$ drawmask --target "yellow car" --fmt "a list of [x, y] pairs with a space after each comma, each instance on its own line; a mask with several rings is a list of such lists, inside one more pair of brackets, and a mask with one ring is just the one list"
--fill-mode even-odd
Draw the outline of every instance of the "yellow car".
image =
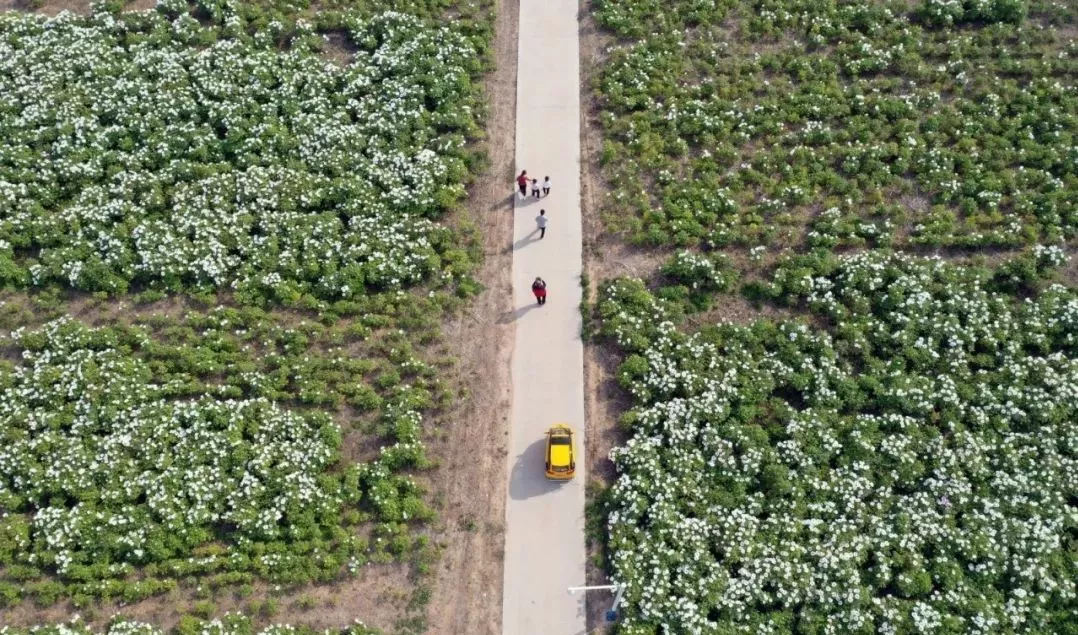
[[555, 424], [547, 431], [547, 439], [545, 464], [546, 478], [554, 480], [571, 480], [575, 474], [575, 463], [573, 437], [573, 430], [566, 424]]

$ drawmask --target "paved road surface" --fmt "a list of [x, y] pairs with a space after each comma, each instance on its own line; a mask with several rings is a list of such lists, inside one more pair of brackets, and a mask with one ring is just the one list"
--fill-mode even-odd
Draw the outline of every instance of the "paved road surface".
[[[584, 426], [583, 361], [579, 307], [581, 263], [578, 3], [574, 0], [520, 0], [516, 143], [517, 175], [522, 168], [541, 182], [549, 174], [553, 185], [550, 195], [540, 200], [516, 198], [513, 265], [514, 312], [505, 318], [514, 321], [516, 330], [512, 369], [513, 399], [509, 449], [509, 477], [503, 601], [503, 635], [582, 635], [585, 630], [584, 600], [581, 594], [570, 596], [565, 587], [585, 583], [583, 430]], [[544, 475], [545, 430], [554, 422], [570, 423], [577, 432], [577, 477], [569, 483], [549, 483]], [[529, 286], [537, 275], [548, 281], [548, 303], [537, 307]], [[539, 240], [535, 218], [543, 208], [550, 220], [545, 239]]]

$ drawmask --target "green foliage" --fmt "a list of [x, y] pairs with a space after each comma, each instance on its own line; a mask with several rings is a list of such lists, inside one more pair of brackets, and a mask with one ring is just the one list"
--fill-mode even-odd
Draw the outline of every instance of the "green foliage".
[[1056, 247], [1037, 246], [1030, 252], [1021, 254], [1003, 262], [996, 268], [992, 280], [996, 288], [1004, 292], [1015, 293], [1020, 291], [1026, 293], [1036, 291], [1040, 281], [1049, 277], [1055, 269], [1064, 264], [1066, 258], [1062, 250]]
[[312, 596], [308, 594], [301, 595], [296, 602], [297, 605], [301, 610], [308, 611], [314, 608], [317, 604], [317, 600]]
[[[355, 304], [366, 318], [381, 316], [387, 326], [411, 319], [410, 331], [357, 329], [359, 318], [343, 318], [330, 327], [283, 312], [246, 307], [191, 311], [175, 319], [154, 314], [152, 306], [132, 319], [137, 323], [92, 329], [67, 318], [36, 328], [22, 328], [4, 345], [22, 361], [0, 368], [0, 419], [7, 450], [20, 458], [0, 468], [0, 495], [9, 514], [0, 520], [0, 586], [0, 598], [11, 604], [28, 598], [42, 604], [74, 595], [84, 606], [88, 598], [122, 597], [128, 602], [170, 590], [179, 579], [202, 580], [203, 589], [249, 584], [254, 577], [283, 582], [331, 580], [354, 572], [383, 548], [337, 532], [335, 528], [375, 521], [400, 523], [406, 534], [435, 519], [419, 486], [398, 472], [428, 467], [422, 440], [423, 414], [439, 407], [430, 396], [446, 389], [415, 344], [438, 335], [438, 294], [428, 296], [367, 296]], [[376, 423], [371, 431], [383, 448], [377, 456], [337, 473], [343, 434], [323, 413], [350, 404], [364, 409]], [[433, 553], [404, 535], [393, 544], [399, 558], [425, 570]], [[227, 495], [221, 491], [244, 481], [244, 471], [279, 451], [292, 458], [268, 460], [271, 468], [258, 473], [258, 489]], [[309, 471], [293, 486], [274, 492], [274, 480], [305, 463]], [[378, 389], [378, 369], [390, 369], [397, 382]], [[259, 519], [275, 509], [282, 516], [269, 526]], [[167, 511], [181, 495], [183, 514]], [[27, 417], [43, 422], [44, 428], [26, 428]], [[174, 440], [158, 451], [145, 451], [166, 439]], [[288, 504], [290, 496], [306, 496], [304, 504]], [[22, 513], [32, 505], [40, 510], [35, 517]], [[26, 477], [55, 472], [55, 478]], [[56, 575], [58, 584], [41, 585]], [[127, 581], [140, 572], [144, 581]]]
[[[235, 613], [228, 613], [223, 616], [212, 620], [193, 615], [182, 615], [174, 630], [168, 631], [173, 635], [383, 635], [381, 631], [367, 626], [359, 622], [342, 629], [332, 629], [316, 630], [306, 626], [296, 626], [276, 624], [256, 629], [251, 617]], [[38, 626], [28, 629], [0, 626], [0, 634], [5, 635], [166, 635], [165, 631], [153, 625], [117, 615], [104, 630], [92, 629], [76, 617], [70, 623]]]
[[[10, 12], [0, 18], [0, 213], [0, 286], [65, 284], [83, 290], [122, 294], [132, 286], [196, 294], [231, 288], [241, 302], [315, 308], [321, 303], [429, 281], [455, 288], [458, 281], [468, 282], [475, 258], [453, 231], [432, 223], [463, 196], [472, 152], [466, 142], [478, 136], [480, 53], [488, 37], [472, 20], [437, 20], [431, 10], [445, 3], [401, 2], [421, 12], [376, 11], [374, 5], [337, 16], [355, 50], [346, 68], [327, 63], [318, 55], [322, 36], [305, 20], [267, 21], [263, 8], [228, 0], [201, 7], [211, 19], [200, 25], [181, 2], [165, 2], [154, 12], [124, 13], [102, 5], [88, 18], [67, 13], [47, 20]], [[478, 17], [481, 3], [470, 3], [464, 13]]]
[[636, 280], [614, 280], [603, 287], [601, 330], [627, 354], [618, 376], [636, 403], [622, 420], [631, 439], [610, 453], [619, 474], [605, 497], [594, 497], [606, 522], [608, 556], [613, 577], [627, 587], [620, 631], [638, 634], [717, 632], [842, 632], [1027, 633], [1068, 632], [1078, 592], [1074, 502], [1078, 496], [1078, 400], [1078, 294], [1063, 286], [1035, 284], [1066, 259], [1060, 249], [1039, 247], [989, 270], [878, 252], [839, 257], [821, 251], [782, 260], [762, 292], [770, 299], [808, 311], [813, 322], [760, 320], [749, 326], [708, 326], [691, 335], [677, 329], [683, 320], [660, 293], [650, 293]]
[[660, 292], [668, 301], [684, 303], [689, 310], [703, 310], [709, 308], [714, 292], [727, 292], [732, 289], [738, 278], [738, 273], [727, 256], [720, 254], [701, 254], [688, 251], [679, 251], [666, 262], [661, 269], [661, 273], [676, 286], [665, 286]]
[[[438, 550], [422, 535], [436, 518], [425, 493], [408, 474], [431, 466], [423, 443], [425, 417], [447, 404], [448, 387], [424, 348], [440, 339], [440, 321], [480, 289], [471, 277], [481, 256], [477, 233], [465, 223], [437, 224], [460, 200], [483, 159], [474, 147], [483, 110], [480, 80], [490, 61], [492, 3], [488, 0], [329, 0], [318, 5], [267, 0], [163, 0], [151, 11], [123, 11], [123, 2], [95, 2], [90, 16], [0, 14], [0, 289], [0, 326], [5, 357], [0, 366], [0, 606], [29, 600], [46, 606], [67, 597], [81, 610], [102, 599], [128, 603], [190, 585], [200, 602], [177, 626], [177, 633], [256, 633], [249, 618], [232, 615], [209, 621], [221, 587], [249, 597], [256, 581], [291, 583], [336, 580], [385, 555], [427, 572]], [[109, 633], [158, 633], [148, 625], [116, 622]], [[93, 329], [64, 315], [77, 311], [108, 326]], [[305, 628], [267, 627], [263, 635], [313, 632]], [[272, 598], [256, 607], [261, 620], [278, 611]], [[341, 452], [362, 454], [365, 462], [343, 463]], [[358, 625], [343, 633], [374, 634]]]
[[1029, 10], [1024, 0], [924, 0], [920, 10], [921, 16], [926, 22], [934, 26], [950, 26], [961, 22], [1004, 23], [1020, 24]]
[[701, 248], [915, 246], [946, 247], [1017, 247], [1078, 237], [1078, 168], [1074, 144], [1078, 127], [1078, 94], [1063, 78], [1074, 74], [1077, 62], [1067, 29], [1076, 22], [1075, 10], [1066, 3], [1037, 2], [1029, 19], [1025, 0], [922, 0], [918, 2], [811, 2], [803, 0], [724, 0], [720, 2], [620, 0], [595, 3], [596, 21], [621, 39], [607, 54], [596, 80], [602, 113], [604, 175], [614, 185], [603, 207], [609, 223], [640, 245]]
[[262, 604], [259, 611], [259, 616], [265, 618], [273, 618], [279, 611], [279, 601], [275, 598], [269, 596]]
[[191, 611], [193, 615], [205, 619], [209, 619], [217, 611], [216, 607], [212, 602], [206, 601], [200, 601], [195, 604]]

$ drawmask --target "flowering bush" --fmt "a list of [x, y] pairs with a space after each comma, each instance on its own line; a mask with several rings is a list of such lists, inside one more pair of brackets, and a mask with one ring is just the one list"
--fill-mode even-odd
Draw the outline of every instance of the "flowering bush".
[[1078, 128], [1078, 93], [1071, 81], [1077, 51], [1062, 25], [1073, 24], [1078, 15], [1069, 3], [1040, 2], [1027, 20], [1023, 0], [926, 0], [917, 3], [815, 2], [806, 0], [670, 1], [657, 11], [652, 0], [596, 2], [596, 20], [618, 38], [606, 51], [598, 73], [605, 176], [615, 184], [604, 206], [609, 223], [641, 244], [703, 247], [912, 245], [1015, 247], [1078, 237], [1078, 165], [1074, 142]]
[[687, 301], [692, 310], [705, 310], [711, 306], [714, 292], [729, 292], [737, 281], [738, 273], [729, 258], [721, 254], [704, 254], [688, 251], [678, 251], [661, 267], [661, 272], [672, 285], [663, 287], [660, 292], [665, 298]]
[[1028, 9], [1025, 3], [1021, 0], [925, 0], [921, 8], [921, 13], [924, 19], [930, 23], [937, 25], [951, 25], [957, 22], [1004, 22], [1019, 23], [1025, 16]]
[[177, 290], [189, 287], [237, 289], [241, 296], [292, 301], [301, 293], [331, 300], [415, 283], [451, 267], [452, 235], [431, 221], [462, 196], [471, 156], [464, 143], [476, 134], [476, 90], [471, 81], [483, 68], [475, 40], [450, 24], [439, 25], [402, 13], [386, 12], [369, 17], [348, 16], [344, 24], [357, 48], [352, 63], [342, 68], [317, 55], [318, 35], [302, 21], [283, 52], [269, 27], [250, 36], [234, 2], [214, 3], [217, 24], [204, 27], [169, 1], [154, 12], [115, 15], [101, 10], [86, 18], [65, 14], [51, 19], [12, 13], [0, 17], [0, 283], [17, 285], [59, 283], [86, 290], [121, 292], [133, 284]]
[[1054, 270], [1066, 263], [1069, 259], [1060, 247], [1036, 245], [1030, 252], [1021, 254], [1006, 260], [997, 267], [993, 280], [998, 289], [1009, 292], [1026, 291], [1033, 291], [1040, 281], [1049, 277]]
[[627, 588], [622, 633], [934, 633], [1063, 632], [1073, 627], [1078, 596], [1078, 409], [1078, 294], [1057, 284], [1023, 302], [995, 290], [994, 272], [903, 256], [870, 253], [838, 258], [820, 255], [789, 259], [780, 264], [768, 289], [772, 298], [808, 311], [824, 331], [800, 321], [758, 322], [747, 328], [720, 324], [690, 335], [680, 331], [677, 306], [649, 293], [638, 280], [616, 280], [606, 285], [600, 305], [603, 331], [629, 354], [619, 376], [638, 404], [624, 417], [632, 437], [610, 453], [619, 473], [609, 493], [608, 541], [613, 578]]
[[[222, 618], [210, 620], [185, 619], [175, 631], [180, 635], [381, 635], [381, 631], [359, 623], [343, 629], [330, 629], [318, 630], [307, 627], [297, 627], [285, 624], [277, 624], [258, 629], [254, 628], [251, 618], [230, 612]], [[165, 631], [150, 624], [120, 617], [114, 619], [104, 631], [96, 631], [78, 620], [65, 624], [33, 627], [28, 629], [18, 629], [7, 626], [0, 626], [0, 635], [165, 635]]]
[[[433, 369], [419, 358], [407, 339], [390, 335], [371, 339], [374, 347], [391, 347], [386, 361], [330, 355], [311, 357], [311, 347], [350, 343], [343, 333], [304, 323], [283, 328], [256, 308], [192, 314], [180, 323], [151, 316], [153, 326], [89, 328], [67, 317], [15, 333], [8, 343], [21, 349], [21, 363], [0, 365], [0, 598], [8, 606], [29, 596], [46, 605], [64, 596], [121, 596], [128, 602], [166, 591], [188, 576], [208, 576], [216, 585], [249, 582], [253, 576], [284, 582], [335, 579], [368, 561], [426, 557], [426, 539], [409, 530], [433, 517], [418, 484], [402, 471], [428, 466], [421, 438], [422, 412], [435, 407]], [[383, 447], [365, 462], [342, 466], [339, 459], [342, 432], [326, 410], [346, 405], [375, 412], [368, 436]], [[395, 381], [374, 389], [363, 378], [392, 367]], [[340, 528], [369, 522], [369, 539]], [[305, 402], [320, 407], [318, 412], [298, 409]], [[275, 399], [297, 406], [285, 410]]]
[[15, 341], [25, 346], [24, 363], [13, 371], [0, 395], [0, 419], [3, 423], [0, 447], [0, 506], [8, 512], [32, 512], [27, 562], [68, 575], [78, 568], [108, 561], [116, 574], [127, 565], [185, 556], [212, 537], [214, 524], [235, 527], [228, 540], [242, 542], [311, 535], [327, 517], [335, 519], [341, 495], [318, 478], [335, 459], [341, 432], [326, 417], [304, 417], [284, 411], [265, 399], [235, 400], [206, 397], [183, 403], [167, 398], [176, 387], [152, 382], [151, 369], [75, 322], [63, 319], [34, 334], [17, 333]]
[[[470, 232], [436, 224], [460, 200], [478, 158], [479, 79], [492, 38], [490, 1], [403, 0], [311, 6], [307, 1], [160, 0], [153, 11], [121, 12], [122, 2], [94, 2], [89, 16], [0, 14], [0, 297], [0, 343], [8, 360], [0, 364], [0, 609], [30, 599], [44, 606], [68, 597], [79, 608], [99, 599], [130, 603], [186, 585], [214, 590], [265, 581], [290, 584], [355, 576], [367, 562], [411, 561], [422, 574], [437, 552], [427, 532], [434, 513], [413, 473], [430, 466], [423, 440], [423, 421], [454, 396], [438, 370], [452, 364], [430, 345], [439, 341], [441, 320], [478, 286], [469, 276], [479, 256]], [[233, 616], [212, 623], [185, 617], [175, 632], [254, 634], [250, 621]], [[127, 622], [113, 625], [109, 633], [157, 633], [150, 625]], [[56, 626], [33, 632], [89, 632], [80, 626]], [[407, 617], [419, 625], [424, 604], [417, 601]], [[283, 625], [261, 633], [311, 633]], [[76, 313], [99, 329], [59, 316]], [[361, 625], [344, 633], [374, 633]]]
[[695, 291], [729, 291], [736, 280], [736, 272], [728, 258], [720, 254], [707, 255], [686, 251], [679, 251], [663, 266], [662, 273], [674, 281], [688, 286]]

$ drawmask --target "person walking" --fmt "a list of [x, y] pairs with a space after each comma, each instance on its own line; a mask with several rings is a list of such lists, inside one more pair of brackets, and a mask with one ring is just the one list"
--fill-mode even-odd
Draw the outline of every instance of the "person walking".
[[532, 285], [532, 291], [536, 298], [539, 305], [545, 305], [547, 294], [547, 284], [541, 277], [537, 277]]
[[529, 182], [526, 170], [522, 170], [521, 174], [516, 179], [518, 186], [521, 198], [526, 198], [527, 194], [527, 189]]
[[536, 218], [537, 226], [539, 230], [540, 234], [540, 239], [544, 238], [548, 222], [548, 218], [545, 214], [545, 209], [541, 209], [538, 216]]
[[549, 195], [551, 187], [551, 182], [549, 176], [545, 176], [543, 181], [542, 188], [543, 196]]
[[532, 179], [531, 183], [532, 189], [532, 193], [533, 197], [537, 199], [540, 198], [540, 188], [539, 183], [537, 179]]

